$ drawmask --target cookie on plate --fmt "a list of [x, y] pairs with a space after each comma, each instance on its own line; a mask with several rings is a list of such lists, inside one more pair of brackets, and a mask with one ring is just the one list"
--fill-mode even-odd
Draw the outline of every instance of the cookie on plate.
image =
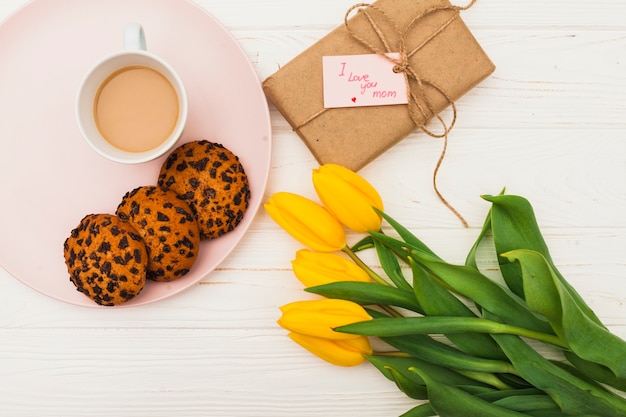
[[114, 306], [130, 300], [139, 294], [142, 290], [146, 281], [148, 259], [145, 245], [141, 237], [129, 223], [114, 215], [108, 214], [91, 214], [84, 217], [76, 228], [71, 231], [70, 236], [64, 241], [64, 257], [71, 281], [77, 289], [98, 304], [105, 306]]
[[118, 216], [133, 225], [145, 242], [148, 255], [148, 263], [147, 278], [156, 281], [162, 282], [175, 280], [187, 274], [197, 259], [200, 241], [199, 226], [188, 204], [173, 191], [154, 186], [140, 186], [125, 194], [116, 211]]
[[186, 143], [175, 149], [168, 157], [161, 168], [158, 180], [158, 185], [166, 189], [172, 190], [188, 202], [198, 221], [200, 228], [200, 236], [203, 240], [216, 238], [234, 229], [242, 220], [250, 199], [250, 191], [248, 179], [239, 158], [223, 145], [205, 140], [199, 140]]

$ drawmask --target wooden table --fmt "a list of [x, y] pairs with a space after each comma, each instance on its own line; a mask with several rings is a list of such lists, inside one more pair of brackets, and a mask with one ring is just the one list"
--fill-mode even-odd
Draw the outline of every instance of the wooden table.
[[[431, 186], [432, 172], [443, 143], [416, 131], [360, 172], [381, 192], [387, 212], [407, 226], [450, 262], [463, 262], [489, 208], [479, 195], [497, 193], [506, 186], [508, 192], [529, 198], [559, 268], [613, 332], [626, 339], [626, 3], [620, 0], [585, 2], [529, 0], [481, 0], [462, 17], [498, 68], [494, 74], [457, 102], [459, 116], [439, 178], [440, 190], [471, 224], [467, 229], [440, 203]], [[290, 271], [290, 262], [300, 245], [288, 236], [261, 209], [241, 244], [217, 269], [192, 288], [162, 301], [126, 309], [102, 309], [73, 306], [40, 294], [0, 270], [0, 415], [9, 417], [160, 416], [278, 417], [282, 416], [391, 417], [403, 413], [414, 404], [368, 364], [346, 369], [326, 364], [291, 342], [276, 324], [280, 305], [308, 297]], [[221, 21], [243, 46], [261, 81], [342, 22], [345, 10], [355, 2], [348, 0], [319, 0], [312, 2], [288, 0], [195, 0]], [[283, 118], [272, 106], [273, 154], [266, 198], [276, 191], [292, 191], [311, 196], [310, 173], [317, 163]], [[23, 0], [0, 0], [0, 17], [6, 17], [27, 2]]]

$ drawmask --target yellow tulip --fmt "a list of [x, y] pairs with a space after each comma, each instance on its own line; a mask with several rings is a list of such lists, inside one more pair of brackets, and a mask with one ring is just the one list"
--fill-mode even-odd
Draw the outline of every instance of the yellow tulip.
[[353, 334], [342, 333], [332, 330], [336, 327], [372, 319], [360, 305], [351, 301], [336, 299], [322, 299], [318, 300], [296, 301], [281, 307], [282, 315], [278, 322], [279, 325], [289, 331], [315, 337], [334, 340], [344, 340], [357, 337]]
[[336, 217], [342, 224], [355, 231], [363, 233], [370, 231], [379, 231], [381, 226], [381, 216], [373, 210], [373, 206], [383, 212], [383, 203], [380, 196], [373, 186], [362, 177], [353, 171], [340, 165], [332, 164], [325, 164], [314, 170], [312, 175], [314, 187], [324, 207]]
[[349, 281], [370, 282], [371, 280], [368, 274], [360, 267], [353, 262], [339, 255], [332, 253], [315, 252], [310, 250], [303, 249], [296, 252], [296, 257], [292, 262], [293, 271], [296, 277], [307, 287], [311, 287], [334, 282]]
[[315, 337], [292, 332], [288, 336], [295, 342], [315, 355], [326, 361], [339, 366], [355, 366], [361, 364], [365, 359], [363, 355], [368, 355], [372, 354], [372, 349], [368, 339], [362, 335], [351, 339], [341, 340], [332, 340]]
[[311, 200], [296, 194], [285, 192], [278, 192], [273, 195], [264, 206], [271, 218], [295, 239], [312, 249], [322, 252], [332, 252], [340, 250], [346, 246], [346, 237], [343, 227], [325, 208]]

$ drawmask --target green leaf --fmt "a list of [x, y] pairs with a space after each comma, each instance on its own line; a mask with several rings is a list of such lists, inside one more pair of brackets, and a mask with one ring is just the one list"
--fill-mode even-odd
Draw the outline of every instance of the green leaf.
[[544, 395], [529, 395], [517, 396], [513, 395], [495, 401], [491, 403], [510, 410], [521, 412], [530, 412], [538, 410], [550, 411], [560, 411], [558, 406], [548, 395], [542, 394]]
[[463, 375], [476, 381], [481, 382], [496, 389], [501, 390], [508, 390], [513, 388], [505, 383], [499, 376], [492, 373], [465, 371], [458, 370], [458, 372]]
[[469, 266], [453, 265], [433, 258], [413, 249], [410, 256], [436, 278], [454, 292], [471, 300], [481, 307], [488, 310], [502, 318], [509, 324], [544, 333], [551, 333], [552, 329], [546, 321], [528, 310], [523, 301], [513, 294], [509, 290], [493, 281], [475, 269]]
[[365, 357], [380, 370], [388, 379], [392, 379], [392, 375], [387, 372], [392, 368], [401, 373], [415, 384], [420, 385], [425, 388], [425, 384], [419, 375], [411, 371], [410, 369], [417, 366], [428, 371], [431, 376], [439, 381], [450, 385], [479, 388], [481, 393], [490, 386], [474, 379], [468, 377], [445, 366], [435, 365], [424, 360], [413, 357], [385, 356], [381, 355], [370, 355]]
[[503, 408], [488, 402], [459, 388], [441, 383], [437, 381], [419, 368], [414, 369], [422, 378], [426, 384], [430, 403], [433, 409], [437, 412], [440, 417], [456, 417], [460, 416], [467, 417], [519, 417], [528, 415]]
[[602, 365], [582, 359], [572, 352], [566, 350], [565, 356], [574, 367], [587, 377], [604, 384], [608, 385], [621, 391], [626, 392], [626, 379], [622, 378], [617, 378], [613, 372], [608, 368]]
[[[469, 385], [457, 385], [456, 387], [465, 391], [473, 395], [479, 396], [489, 394], [494, 392], [493, 386], [489, 386]], [[458, 372], [466, 375], [473, 372], [460, 371]], [[476, 380], [475, 380], [475, 382], [481, 382]], [[479, 374], [478, 372], [474, 374]], [[483, 374], [486, 375], [488, 374]]]
[[[490, 215], [495, 247], [498, 255], [518, 249], [526, 249], [539, 252], [544, 256], [557, 275], [559, 279], [575, 301], [579, 308], [593, 321], [600, 325], [603, 325], [591, 308], [586, 304], [582, 298], [560, 273], [556, 267], [549, 252], [548, 248], [537, 223], [533, 209], [529, 201], [522, 197], [511, 195], [501, 195], [497, 196], [483, 196], [484, 199], [492, 203]], [[513, 262], [509, 262], [501, 256], [499, 262], [502, 274], [510, 289], [519, 296], [523, 298], [523, 280], [520, 266]]]
[[419, 376], [409, 371], [408, 367], [413, 365], [412, 358], [394, 357], [375, 355], [365, 355], [365, 358], [371, 363], [388, 379], [396, 383], [399, 389], [411, 398], [423, 400], [427, 399], [427, 395], [424, 382]]
[[[507, 377], [509, 373], [515, 373], [515, 370], [509, 362], [475, 357], [425, 335], [410, 335], [412, 336], [392, 337], [381, 338], [381, 340], [400, 351], [429, 363], [456, 370], [478, 372], [497, 373]], [[365, 308], [370, 316], [376, 319], [385, 318], [391, 318], [386, 314], [376, 310]]]
[[[501, 195], [497, 196], [483, 196], [484, 199], [492, 203], [490, 214], [491, 226], [497, 253], [501, 254], [516, 249], [532, 249], [548, 255], [548, 248], [545, 242], [536, 222], [534, 212], [528, 201], [522, 197], [510, 195]], [[519, 296], [523, 298], [523, 286], [521, 272], [518, 266], [499, 258], [500, 269], [507, 284], [512, 291]]]
[[[430, 274], [416, 263], [411, 261], [413, 276], [413, 284], [415, 295], [423, 310], [425, 315], [435, 316], [477, 317], [475, 313], [460, 300], [437, 282]], [[471, 354], [482, 357], [496, 359], [503, 359], [506, 357], [494, 341], [488, 335], [480, 334], [446, 334], [446, 337], [453, 343], [464, 351]]]
[[535, 388], [525, 388], [523, 389], [518, 389], [496, 390], [486, 393], [480, 393], [476, 395], [485, 400], [489, 402], [493, 402], [499, 400], [512, 396], [521, 397], [528, 396], [541, 395], [545, 394], [542, 391]]
[[549, 343], [557, 344], [561, 341], [553, 335], [536, 332], [520, 327], [505, 324], [483, 318], [430, 316], [422, 317], [378, 318], [337, 327], [335, 330], [341, 332], [369, 336], [390, 337], [424, 334], [480, 333], [499, 334], [512, 334], [535, 339]]
[[515, 369], [508, 362], [499, 360], [487, 359], [472, 356], [444, 343], [437, 341], [426, 335], [410, 335], [412, 336], [392, 337], [382, 337], [381, 340], [401, 351], [430, 363], [456, 370], [492, 373], [515, 373]]
[[395, 382], [397, 387], [409, 397], [409, 398], [421, 400], [426, 400], [428, 397], [425, 385], [417, 385], [403, 373], [399, 370], [394, 368], [389, 368], [388, 370], [391, 380]]
[[417, 246], [412, 245], [394, 237], [389, 236], [379, 232], [369, 232], [372, 239], [376, 241], [385, 246], [402, 258], [404, 260], [408, 262], [408, 258], [407, 257], [411, 249], [419, 251], [425, 255], [423, 256], [428, 256], [436, 260], [440, 260], [440, 258], [433, 254], [428, 251], [426, 251]]
[[371, 236], [366, 236], [350, 248], [352, 252], [357, 252], [368, 249], [373, 248], [374, 246], [373, 240]]
[[552, 363], [537, 352], [517, 336], [507, 335], [492, 335], [507, 355], [519, 375], [550, 396], [559, 406], [563, 412], [575, 415], [581, 414], [598, 415], [606, 417], [616, 417], [626, 415], [626, 401], [618, 396], [578, 378], [560, 367]]
[[[550, 362], [563, 369], [577, 378], [582, 380], [591, 385], [604, 389], [603, 385], [596, 380], [592, 378], [588, 375], [583, 373], [576, 367], [575, 367], [568, 362], [562, 360], [550, 359]], [[570, 352], [564, 351], [565, 357]], [[608, 369], [606, 370], [612, 374]]]
[[478, 269], [476, 258], [477, 251], [480, 244], [491, 230], [491, 210], [490, 210], [483, 225], [482, 229], [470, 250], [466, 258], [465, 265]]
[[500, 375], [500, 379], [501, 379], [507, 384], [518, 389], [525, 389], [533, 387], [530, 383], [517, 375], [509, 374], [504, 374]]
[[576, 414], [574, 415], [560, 411], [554, 410], [536, 410], [534, 411], [530, 411], [526, 413], [532, 417], [573, 417], [571, 416], [580, 417], [605, 417], [597, 414]]
[[561, 304], [561, 297], [557, 288], [552, 270], [546, 260], [539, 252], [527, 250], [515, 250], [501, 255], [511, 261], [516, 261], [521, 264], [522, 278], [522, 287], [525, 299], [529, 309], [547, 318], [557, 335], [562, 335], [562, 320], [563, 312]]
[[402, 272], [398, 259], [394, 252], [384, 245], [378, 240], [374, 239], [374, 244], [378, 258], [384, 271], [390, 279], [398, 288], [410, 291], [413, 290], [412, 286], [408, 283]]
[[433, 251], [411, 232], [391, 217], [385, 213], [379, 210], [374, 207], [374, 211], [375, 210], [390, 224], [402, 239], [408, 246], [422, 251], [428, 253], [433, 256], [438, 257]]
[[306, 288], [305, 291], [323, 296], [329, 298], [349, 300], [361, 305], [384, 305], [400, 307], [422, 314], [423, 310], [412, 292], [389, 286], [372, 283], [362, 282], [345, 281], [341, 282], [337, 282]]
[[432, 408], [429, 402], [415, 407], [402, 414], [402, 415], [398, 417], [433, 417], [438, 415]]
[[626, 342], [610, 332], [604, 327], [591, 320], [580, 307], [569, 291], [556, 275], [545, 257], [540, 253], [529, 250], [516, 250], [504, 254], [509, 260], [518, 262], [521, 266], [525, 295], [529, 308], [546, 316], [557, 334], [568, 344], [570, 349], [580, 358], [606, 366], [619, 378], [626, 378]]

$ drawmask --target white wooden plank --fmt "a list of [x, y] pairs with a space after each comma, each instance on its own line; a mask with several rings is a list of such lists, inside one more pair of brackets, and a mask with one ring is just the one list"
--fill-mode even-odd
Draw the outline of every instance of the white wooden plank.
[[[626, 13], [626, 5], [619, 0], [603, 0], [591, 2], [575, 2], [560, 0], [547, 2], [539, 0], [529, 0], [521, 2], [512, 0], [478, 0], [474, 7], [462, 13], [463, 19], [471, 26], [482, 26], [510, 28], [514, 27], [531, 29], [538, 27], [573, 27], [580, 26], [594, 29], [625, 28], [623, 17]], [[348, 8], [359, 2], [352, 0], [319, 0], [314, 2], [271, 0], [258, 1], [242, 0], [225, 2], [218, 0], [193, 0], [199, 5], [221, 20], [228, 27], [250, 26], [255, 27], [263, 26], [282, 27], [323, 26], [329, 30], [333, 27], [342, 24], [344, 15]], [[455, 0], [452, 4], [461, 5], [469, 4], [468, 0], [459, 1]]]
[[[594, 30], [613, 29], [624, 29], [625, 25], [623, 18], [626, 6], [621, 0], [601, 0], [593, 2], [574, 2], [563, 0], [547, 2], [539, 0], [529, 0], [522, 2], [510, 0], [478, 0], [475, 6], [462, 14], [463, 18], [470, 27], [498, 27], [508, 29], [514, 28], [533, 29], [539, 27], [561, 28], [566, 27], [582, 27]], [[256, 1], [250, 0], [231, 0], [227, 2], [216, 0], [191, 0], [197, 5], [215, 17], [230, 29], [249, 27], [269, 27], [273, 28], [313, 26], [323, 27], [328, 30], [341, 24], [347, 9], [358, 2], [351, 0], [319, 0], [313, 3], [308, 3], [299, 1], [271, 0]], [[0, 5], [0, 17], [9, 16], [25, 4], [27, 0], [1, 0]], [[458, 5], [466, 5], [469, 1], [452, 1]]]
[[[372, 368], [366, 365], [346, 372], [309, 355], [281, 335], [233, 331], [169, 329], [151, 330], [42, 330], [36, 333], [15, 330], [2, 332], [2, 360], [3, 378], [0, 384], [0, 416], [102, 416], [121, 415], [152, 416], [287, 416], [292, 415], [377, 416], [389, 412], [399, 414], [411, 404]], [[363, 392], [369, 392], [381, 404], [368, 410], [360, 409]]]
[[[547, 130], [489, 129], [479, 130], [459, 128], [450, 134], [448, 151], [438, 175], [439, 188], [447, 199], [469, 218], [470, 225], [477, 227], [482, 225], [488, 206], [479, 196], [485, 194], [496, 194], [506, 187], [509, 193], [522, 195], [532, 202], [544, 227], [574, 227], [581, 224], [600, 227], [623, 227], [626, 189], [622, 179], [626, 162], [626, 143], [621, 130], [605, 130], [596, 136], [585, 130]], [[442, 149], [442, 141], [417, 132], [399, 143], [360, 172], [380, 191], [389, 213], [413, 227], [456, 227], [458, 222], [441, 204], [433, 191], [432, 182], [433, 171]], [[314, 194], [310, 178], [311, 171], [317, 164], [295, 133], [279, 131], [274, 134], [275, 141], [274, 160], [271, 176], [266, 194], [281, 191], [297, 192], [313, 199]]]
[[[626, 187], [623, 180], [626, 173], [624, 52], [626, 48], [626, 3], [620, 0], [602, 0], [594, 2], [479, 0], [474, 8], [462, 14], [465, 21], [498, 68], [495, 73], [459, 101], [459, 117], [438, 182], [443, 193], [470, 220], [471, 229], [463, 229], [432, 193], [431, 174], [442, 143], [416, 132], [361, 171], [382, 193], [388, 212], [412, 230], [448, 261], [462, 262], [477, 233], [489, 206], [478, 197], [507, 187], [509, 192], [527, 196], [535, 207], [542, 230], [559, 269], [614, 333], [626, 339], [626, 293], [623, 282], [626, 271]], [[302, 416], [397, 416], [414, 404], [368, 365], [347, 369], [326, 364], [293, 344], [276, 324], [281, 304], [309, 297], [290, 270], [289, 261], [301, 246], [277, 227], [261, 209], [244, 240], [216, 271], [187, 291], [152, 305], [125, 309], [91, 309], [67, 305], [40, 295], [0, 270], [0, 399], [0, 416], [196, 416], [261, 417]], [[194, 0], [228, 27], [247, 53], [261, 81], [342, 22], [344, 11], [355, 2], [344, 0], [321, 0], [311, 3], [288, 0]], [[279, 113], [272, 109], [275, 146], [267, 195], [286, 189], [313, 196], [309, 173], [318, 164]], [[24, 0], [0, 0], [0, 18], [17, 9]], [[489, 274], [493, 274], [493, 260], [482, 253]], [[362, 256], [380, 271], [371, 252]]]

